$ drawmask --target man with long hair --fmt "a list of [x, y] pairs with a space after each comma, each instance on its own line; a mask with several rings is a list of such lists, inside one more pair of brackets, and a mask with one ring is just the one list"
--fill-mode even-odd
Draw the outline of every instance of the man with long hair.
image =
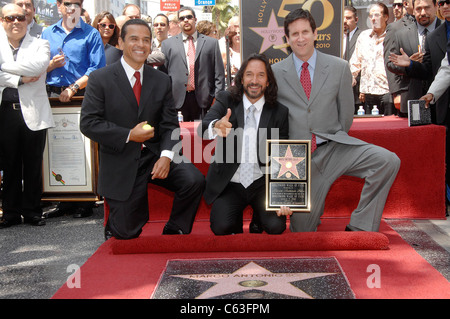
[[[249, 232], [260, 232], [265, 231], [271, 234], [280, 234], [286, 229], [286, 216], [278, 216], [276, 212], [268, 212], [265, 208], [265, 185], [264, 170], [266, 139], [287, 139], [289, 129], [287, 108], [277, 102], [277, 92], [278, 88], [268, 60], [264, 55], [254, 54], [244, 61], [235, 78], [235, 86], [231, 87], [226, 91], [220, 92], [216, 97], [216, 101], [207, 114], [199, 128], [205, 139], [211, 139], [217, 137], [217, 143], [214, 159], [210, 165], [206, 180], [206, 186], [204, 197], [207, 203], [212, 205], [210, 219], [212, 231], [217, 235], [224, 235], [243, 232], [243, 211], [249, 204], [253, 210], [253, 217]], [[230, 153], [229, 145], [233, 146]]]

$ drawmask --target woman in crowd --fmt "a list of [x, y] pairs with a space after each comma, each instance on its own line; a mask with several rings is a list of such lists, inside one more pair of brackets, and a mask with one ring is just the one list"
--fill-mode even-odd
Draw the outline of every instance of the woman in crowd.
[[106, 62], [106, 66], [120, 59], [122, 55], [122, 51], [116, 48], [120, 32], [119, 28], [117, 26], [114, 16], [110, 13], [106, 11], [103, 11], [96, 16], [92, 24], [99, 32], [103, 41], [105, 48]]

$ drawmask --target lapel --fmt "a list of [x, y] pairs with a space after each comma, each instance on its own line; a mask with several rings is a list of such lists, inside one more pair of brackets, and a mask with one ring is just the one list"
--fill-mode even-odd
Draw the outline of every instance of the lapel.
[[437, 45], [444, 55], [445, 55], [447, 49], [446, 48], [447, 41], [446, 34], [446, 29], [445, 24], [441, 27], [439, 27], [439, 31], [436, 33], [437, 41], [436, 40]]
[[206, 40], [206, 36], [197, 32], [197, 42], [195, 56], [195, 60], [197, 60], [199, 56], [203, 46], [205, 44]]
[[27, 33], [22, 41], [20, 48], [17, 54], [17, 59], [18, 61], [22, 60], [26, 57], [27, 51], [31, 42], [33, 41], [33, 38]]
[[325, 82], [328, 76], [329, 70], [329, 63], [326, 61], [325, 56], [321, 52], [317, 51], [317, 57], [314, 74], [311, 92], [310, 96], [309, 103], [312, 103], [317, 96], [319, 96], [321, 89]]
[[141, 115], [142, 111], [144, 110], [144, 106], [147, 105], [147, 102], [152, 94], [154, 94], [153, 91], [153, 83], [151, 77], [151, 72], [150, 68], [146, 65], [144, 65], [143, 74], [143, 83], [146, 86], [142, 88], [140, 102], [138, 114]]
[[122, 93], [122, 94], [129, 103], [126, 104], [133, 108], [134, 113], [138, 108], [138, 104], [128, 78], [127, 77], [125, 71], [122, 66], [120, 60], [113, 64], [115, 68], [113, 73], [114, 75], [114, 81], [117, 85]]
[[186, 56], [186, 52], [184, 46], [183, 38], [182, 33], [179, 33], [179, 34], [175, 36], [177, 40], [176, 42], [175, 40], [176, 47], [174, 48], [176, 51], [181, 53], [182, 60], [187, 68], [188, 68], [188, 65]]
[[[293, 52], [286, 60], [284, 67], [285, 76], [283, 78], [285, 81], [286, 85], [290, 86], [293, 90], [298, 96], [298, 97], [302, 99], [304, 103], [308, 104], [308, 100], [299, 79], [295, 65], [293, 59]], [[291, 93], [290, 91], [289, 94]]]
[[419, 43], [418, 31], [417, 27], [415, 23], [410, 23], [412, 24], [407, 25], [408, 31], [408, 35], [410, 36], [407, 36], [409, 45], [410, 45], [410, 50], [412, 50], [412, 52], [417, 52]]

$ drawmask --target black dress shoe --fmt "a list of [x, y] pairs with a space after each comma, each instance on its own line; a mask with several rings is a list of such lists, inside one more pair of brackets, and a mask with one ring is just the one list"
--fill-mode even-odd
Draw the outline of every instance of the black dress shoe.
[[347, 225], [345, 229], [345, 231], [365, 231], [363, 230], [358, 228], [350, 225]]
[[1, 219], [0, 222], [0, 229], [2, 229], [10, 227], [14, 225], [17, 225], [22, 223], [21, 219], [13, 220], [9, 220]]
[[262, 233], [263, 231], [261, 224], [257, 223], [252, 221], [249, 226], [249, 232], [252, 233]]
[[93, 212], [92, 208], [77, 208], [74, 214], [73, 215], [74, 218], [81, 218], [88, 217], [93, 215]]
[[180, 229], [178, 229], [176, 230], [165, 225], [165, 226], [162, 233], [164, 235], [182, 235], [185, 233]]
[[29, 224], [33, 226], [42, 226], [46, 225], [46, 220], [41, 217], [35, 216], [31, 218], [24, 218], [24, 223]]
[[114, 237], [112, 232], [108, 224], [109, 223], [107, 223], [104, 229], [104, 233], [105, 241], [109, 240], [110, 238]]

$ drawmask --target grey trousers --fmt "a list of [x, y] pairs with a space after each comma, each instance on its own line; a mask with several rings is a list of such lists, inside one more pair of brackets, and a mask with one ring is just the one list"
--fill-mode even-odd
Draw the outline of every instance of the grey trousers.
[[385, 204], [390, 188], [394, 181], [400, 167], [400, 160], [397, 155], [381, 147], [372, 144], [354, 145], [340, 144], [332, 141], [327, 144], [318, 148], [313, 154], [311, 164], [311, 213], [294, 213], [290, 219], [290, 227], [293, 232], [315, 231], [320, 222], [320, 217], [324, 214], [325, 199], [332, 184], [342, 175], [358, 177], [365, 180], [358, 205], [351, 215], [350, 225], [366, 231], [378, 231]]

